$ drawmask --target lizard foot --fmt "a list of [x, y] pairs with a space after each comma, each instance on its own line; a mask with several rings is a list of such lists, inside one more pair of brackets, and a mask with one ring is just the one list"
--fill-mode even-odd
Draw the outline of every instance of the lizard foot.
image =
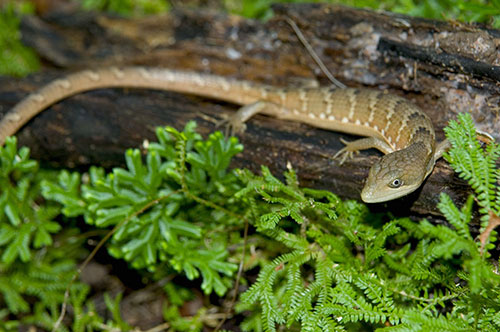
[[224, 134], [226, 137], [233, 136], [243, 133], [246, 129], [246, 124], [240, 120], [240, 117], [236, 114], [229, 116], [224, 114], [222, 119], [216, 122], [216, 125], [215, 123], [216, 128], [224, 127]]
[[349, 142], [341, 138], [340, 137], [340, 141], [345, 145], [345, 147], [338, 151], [333, 157], [333, 159], [337, 159], [338, 158], [340, 159], [339, 164], [341, 165], [348, 159], [353, 159], [354, 155], [359, 153], [359, 149], [357, 145], [358, 144], [352, 144], [356, 142], [357, 141], [351, 142]]

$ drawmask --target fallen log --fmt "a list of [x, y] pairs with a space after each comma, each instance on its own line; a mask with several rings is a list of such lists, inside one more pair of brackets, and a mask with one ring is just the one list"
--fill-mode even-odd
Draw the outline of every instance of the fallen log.
[[[24, 79], [0, 78], [0, 114], [4, 114], [27, 94], [54, 79], [83, 68], [117, 65], [146, 65], [212, 73], [218, 75], [283, 86], [317, 80], [322, 84], [328, 84], [284, 18], [289, 17], [295, 21], [336, 78], [353, 87], [365, 86], [381, 89], [403, 96], [420, 106], [433, 119], [439, 139], [443, 138], [442, 127], [459, 112], [471, 112], [481, 130], [492, 133], [499, 139], [498, 103], [500, 99], [498, 46], [500, 41], [500, 32], [480, 26], [434, 21], [394, 14], [319, 4], [275, 5], [275, 17], [266, 23], [207, 12], [175, 12], [165, 15], [132, 20], [85, 12], [53, 13], [43, 18], [31, 17], [23, 20], [22, 33], [25, 43], [34, 48], [47, 65], [43, 71]], [[157, 91], [125, 89], [107, 89], [80, 94], [58, 103], [32, 120], [19, 134], [21, 144], [31, 147], [33, 157], [56, 167], [66, 166], [83, 168], [91, 164], [98, 164], [108, 167], [121, 164], [124, 149], [131, 147], [140, 147], [144, 140], [154, 140], [154, 127], [168, 125], [181, 129], [188, 120], [196, 120], [201, 133], [207, 135], [222, 117], [235, 111], [237, 106], [197, 97]], [[338, 138], [355, 139], [349, 136], [263, 116], [257, 116], [249, 121], [247, 131], [239, 136], [246, 149], [234, 162], [233, 167], [248, 167], [256, 172], [261, 164], [268, 165], [275, 174], [280, 174], [289, 162], [297, 171], [302, 185], [331, 190], [343, 197], [357, 199], [370, 165], [381, 155], [375, 151], [364, 152], [342, 165], [330, 158], [343, 146]], [[442, 159], [420, 190], [404, 199], [372, 208], [406, 214], [409, 207], [414, 213], [439, 214], [436, 207], [440, 192], [447, 192], [457, 204], [465, 201], [470, 189]]]

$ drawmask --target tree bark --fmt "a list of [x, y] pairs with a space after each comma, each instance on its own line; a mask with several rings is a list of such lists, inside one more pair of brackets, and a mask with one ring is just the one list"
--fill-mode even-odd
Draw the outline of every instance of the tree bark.
[[[266, 23], [208, 12], [175, 12], [165, 15], [132, 20], [85, 12], [52, 13], [42, 19], [35, 17], [26, 18], [22, 25], [23, 40], [38, 52], [46, 65], [43, 71], [24, 79], [0, 78], [0, 111], [2, 115], [27, 94], [53, 79], [82, 68], [116, 65], [148, 65], [203, 72], [282, 86], [317, 80], [322, 84], [328, 83], [284, 19], [289, 16], [296, 22], [335, 77], [350, 86], [364, 86], [388, 90], [405, 97], [420, 106], [433, 119], [439, 140], [443, 138], [442, 128], [460, 112], [471, 112], [480, 129], [499, 137], [500, 60], [497, 49], [500, 44], [500, 32], [480, 26], [434, 21], [400, 15], [321, 4], [296, 4], [292, 5], [275, 5], [275, 17]], [[168, 125], [181, 129], [189, 119], [197, 121], [201, 133], [207, 135], [221, 117], [236, 110], [237, 106], [196, 97], [165, 92], [123, 89], [107, 89], [76, 95], [55, 105], [32, 120], [19, 134], [21, 144], [31, 147], [33, 157], [57, 167], [66, 166], [84, 168], [93, 163], [107, 167], [123, 164], [123, 153], [126, 148], [140, 146], [144, 140], [155, 140], [154, 127]], [[375, 151], [364, 152], [341, 166], [331, 158], [342, 146], [338, 138], [355, 139], [349, 136], [263, 116], [257, 116], [249, 121], [247, 131], [239, 136], [246, 149], [234, 162], [233, 167], [248, 167], [256, 172], [261, 164], [268, 165], [275, 174], [282, 174], [288, 162], [297, 170], [301, 185], [331, 190], [342, 197], [357, 199], [370, 166], [381, 155]], [[436, 207], [440, 192], [446, 192], [460, 205], [471, 191], [442, 159], [420, 190], [405, 198], [391, 203], [371, 206], [375, 210], [388, 208], [396, 214], [418, 213], [440, 215]]]

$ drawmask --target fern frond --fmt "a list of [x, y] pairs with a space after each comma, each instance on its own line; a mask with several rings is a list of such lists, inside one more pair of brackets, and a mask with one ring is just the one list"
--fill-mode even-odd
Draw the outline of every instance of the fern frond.
[[495, 142], [490, 142], [483, 153], [483, 151], [479, 142], [476, 137], [476, 130], [472, 118], [469, 114], [458, 114], [458, 121], [450, 121], [449, 126], [445, 130], [446, 135], [452, 146], [452, 148], [445, 154], [445, 158], [459, 175], [469, 183], [475, 192], [477, 201], [481, 207], [482, 221], [486, 223], [489, 220], [488, 211], [498, 211], [499, 206], [496, 203], [496, 198], [498, 194], [498, 186], [496, 182], [498, 178], [496, 166], [496, 162], [500, 156], [500, 145]]

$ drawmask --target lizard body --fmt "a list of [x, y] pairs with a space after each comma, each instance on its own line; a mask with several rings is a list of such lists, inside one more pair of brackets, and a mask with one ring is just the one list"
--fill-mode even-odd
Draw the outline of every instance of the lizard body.
[[347, 155], [362, 149], [377, 148], [385, 154], [371, 169], [361, 196], [365, 202], [382, 202], [403, 196], [417, 189], [432, 171], [436, 160], [442, 155], [445, 144], [436, 145], [434, 129], [431, 121], [418, 107], [404, 98], [369, 89], [298, 88], [280, 88], [217, 76], [157, 68], [133, 67], [119, 68], [113, 67], [96, 70], [85, 70], [54, 81], [31, 94], [10, 110], [0, 122], [0, 145], [4, 142], [6, 137], [15, 134], [25, 123], [49, 106], [62, 99], [80, 92], [102, 88], [121, 87], [158, 89], [191, 94], [230, 102], [244, 106], [231, 122], [236, 128], [254, 114], [260, 113], [288, 120], [302, 122], [321, 128], [368, 137], [347, 144], [340, 152]]

